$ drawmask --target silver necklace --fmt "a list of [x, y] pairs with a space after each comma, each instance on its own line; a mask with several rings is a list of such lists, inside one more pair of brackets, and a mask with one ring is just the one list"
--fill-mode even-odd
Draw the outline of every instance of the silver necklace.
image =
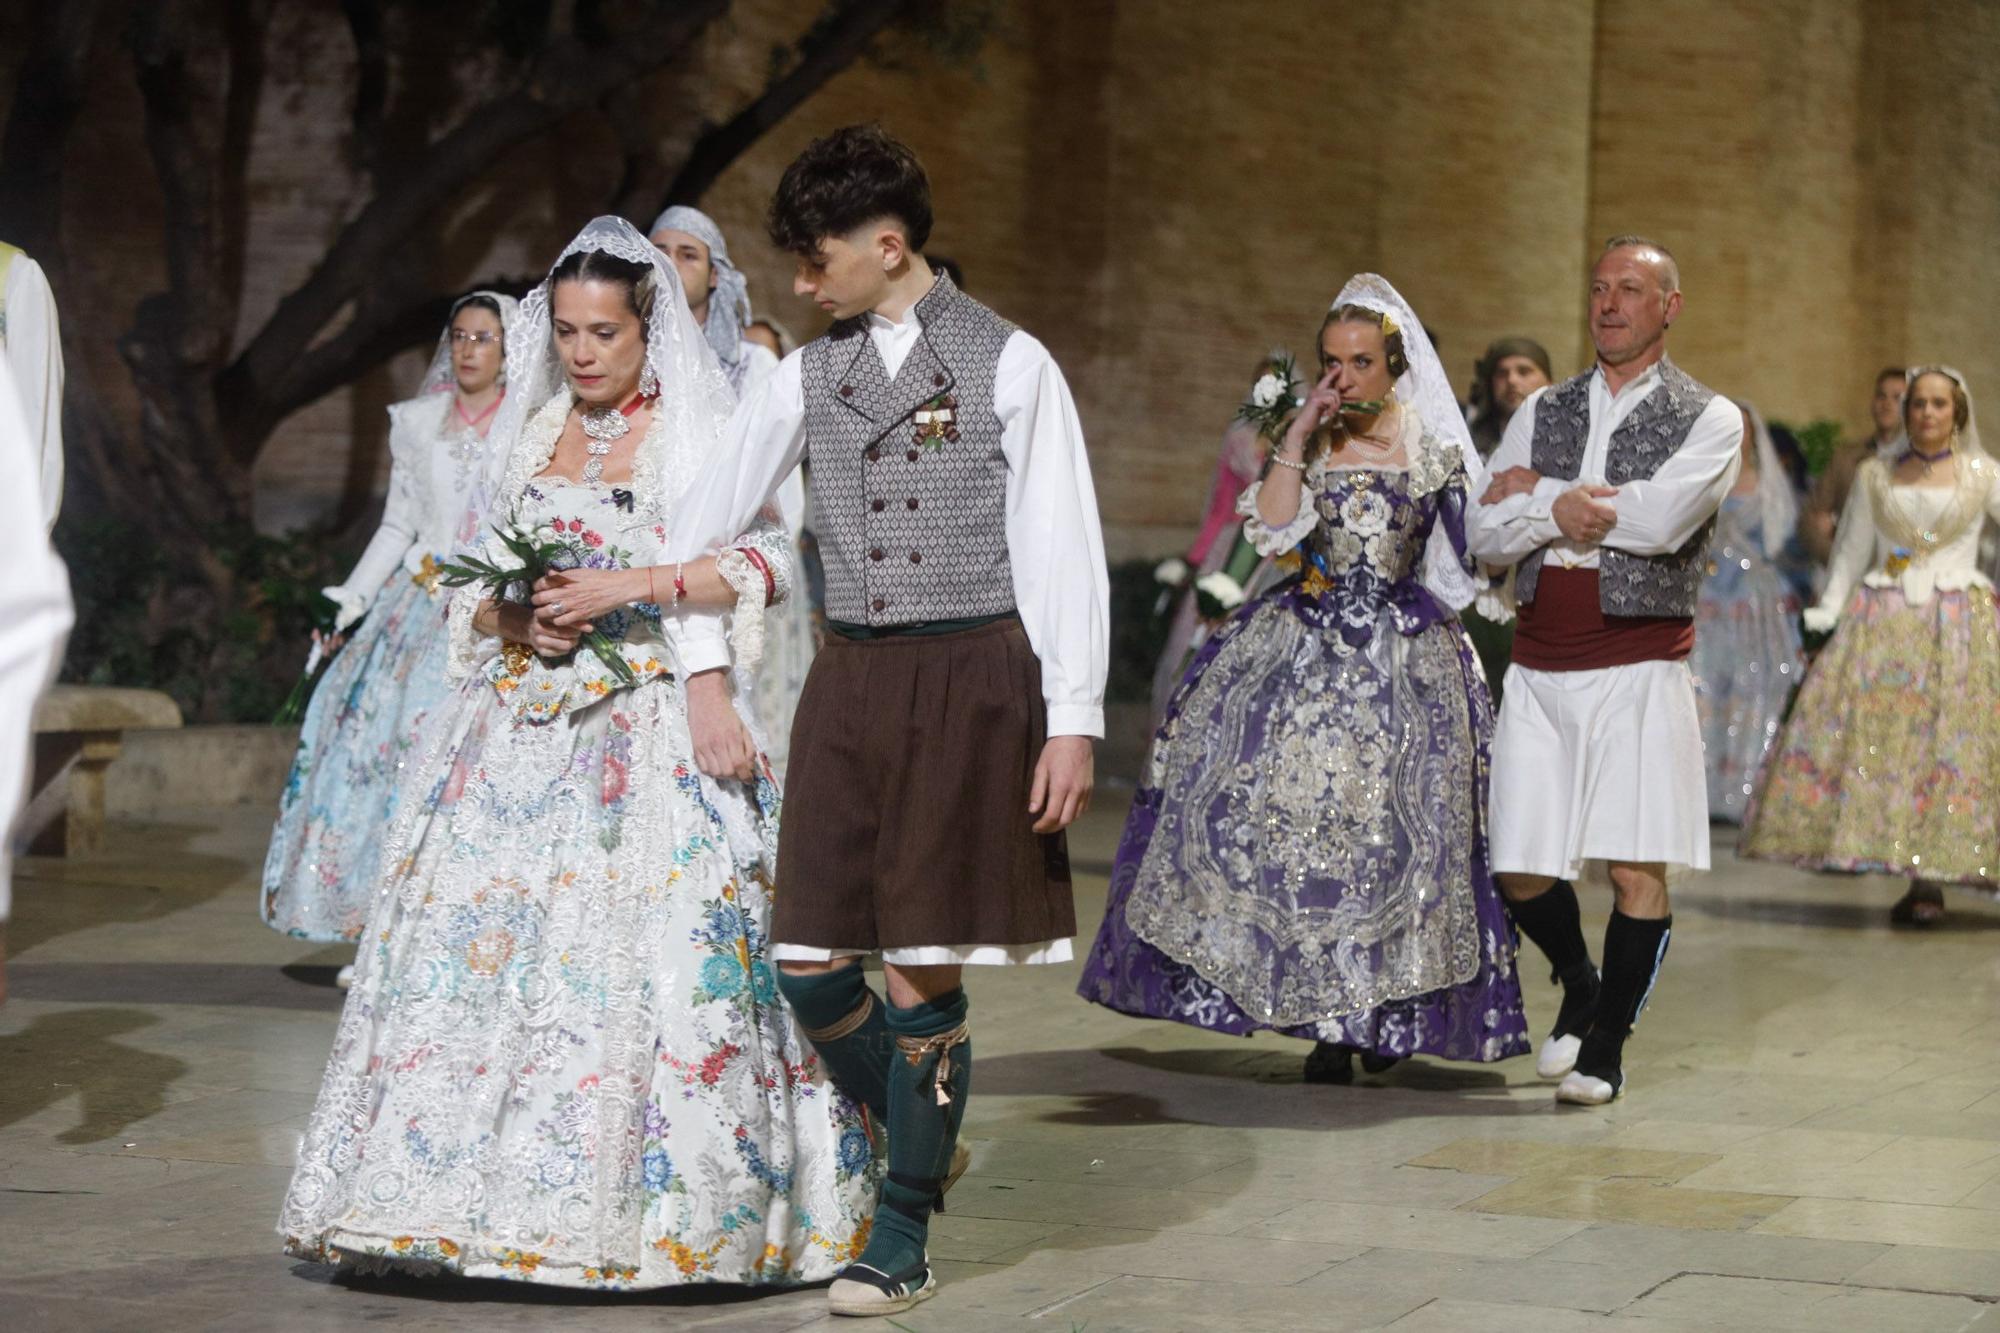
[[589, 457], [583, 469], [581, 478], [584, 484], [595, 487], [600, 484], [605, 458], [611, 451], [614, 442], [628, 434], [631, 428], [629, 420], [619, 408], [598, 406], [584, 410], [579, 417], [587, 438], [586, 449]]

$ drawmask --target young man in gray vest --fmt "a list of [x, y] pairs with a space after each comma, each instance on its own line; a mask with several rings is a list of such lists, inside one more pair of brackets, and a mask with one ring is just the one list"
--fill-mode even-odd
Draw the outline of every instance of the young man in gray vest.
[[[1491, 460], [1494, 479], [1470, 520], [1472, 548], [1488, 564], [1515, 564], [1519, 621], [1494, 739], [1490, 825], [1493, 868], [1518, 927], [1551, 958], [1566, 998], [1537, 1066], [1547, 1076], [1561, 1076], [1558, 1099], [1587, 1106], [1607, 1103], [1624, 1091], [1623, 1045], [1656, 980], [1670, 938], [1669, 867], [1708, 868], [1709, 842], [1702, 741], [1687, 658], [1715, 515], [1740, 466], [1743, 420], [1734, 404], [1685, 375], [1666, 355], [1666, 333], [1683, 309], [1677, 265], [1666, 248], [1637, 236], [1612, 238], [1592, 272], [1589, 317], [1598, 364], [1589, 372], [1531, 395], [1515, 414]], [[1607, 860], [1616, 902], [1605, 934], [1601, 980], [1590, 961], [1572, 888], [1586, 859]]]
[[[831, 632], [805, 684], [792, 733], [772, 935], [782, 989], [834, 1082], [887, 1131], [888, 1174], [865, 1251], [829, 1289], [835, 1314], [896, 1314], [936, 1290], [925, 1251], [928, 1218], [967, 1159], [957, 1143], [972, 1065], [963, 965], [1067, 961], [1075, 926], [1063, 829], [1089, 806], [1108, 657], [1108, 581], [1094, 494], [1076, 411], [1062, 375], [1041, 344], [959, 290], [921, 257], [932, 224], [928, 182], [914, 154], [875, 127], [863, 125], [815, 141], [785, 172], [769, 210], [772, 240], [799, 258], [795, 287], [835, 320], [828, 332], [786, 358], [732, 418], [731, 450], [678, 507], [670, 559], [691, 558], [740, 531], [808, 452]], [[688, 681], [695, 752], [747, 765], [748, 753], [718, 671]], [[887, 1005], [869, 989], [860, 959], [883, 954]]]

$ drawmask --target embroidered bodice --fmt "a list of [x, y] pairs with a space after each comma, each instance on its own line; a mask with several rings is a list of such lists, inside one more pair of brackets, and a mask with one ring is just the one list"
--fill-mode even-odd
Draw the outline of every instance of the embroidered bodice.
[[1297, 613], [1318, 627], [1335, 629], [1347, 643], [1356, 647], [1370, 638], [1384, 615], [1397, 633], [1413, 634], [1452, 615], [1427, 584], [1434, 561], [1434, 536], [1443, 535], [1460, 566], [1469, 574], [1474, 566], [1465, 557], [1464, 517], [1468, 481], [1456, 449], [1427, 435], [1407, 442], [1408, 468], [1330, 465], [1317, 458], [1305, 471], [1299, 516], [1281, 529], [1272, 529], [1259, 518], [1255, 503], [1262, 483], [1251, 485], [1238, 503], [1247, 534], [1260, 553], [1296, 563], [1297, 573], [1284, 592]]
[[1990, 579], [1978, 569], [1979, 541], [1985, 518], [2000, 520], [2000, 472], [1993, 460], [1977, 453], [1960, 455], [1951, 486], [1898, 485], [1892, 480], [1892, 464], [1873, 457], [1864, 461], [1839, 523], [1836, 546], [1824, 595], [1810, 614], [1815, 629], [1832, 625], [1857, 584], [1875, 588], [1900, 587], [1910, 605], [1926, 604], [1934, 592], [1993, 586]]
[[[564, 546], [558, 568], [622, 569], [662, 564], [667, 538], [666, 519], [687, 478], [670, 493], [657, 460], [669, 452], [655, 448], [655, 433], [669, 429], [657, 416], [633, 458], [630, 480], [593, 485], [547, 472], [571, 404], [566, 389], [528, 421], [507, 463], [501, 493], [516, 497], [508, 515], [515, 527]], [[616, 610], [594, 622], [596, 629], [615, 644], [636, 679], [624, 683], [597, 654], [584, 646], [563, 659], [542, 659], [525, 646], [480, 635], [472, 622], [488, 590], [474, 583], [458, 589], [449, 606], [452, 640], [447, 672], [456, 679], [477, 673], [490, 682], [518, 716], [531, 721], [549, 721], [623, 689], [673, 675], [676, 662], [656, 604], [642, 603]], [[789, 535], [775, 511], [767, 508], [732, 548], [755, 548], [771, 572], [773, 606], [790, 595], [795, 576]], [[476, 549], [490, 562], [506, 567], [515, 561], [491, 530], [478, 534]], [[509, 600], [526, 601], [527, 589], [510, 589]]]

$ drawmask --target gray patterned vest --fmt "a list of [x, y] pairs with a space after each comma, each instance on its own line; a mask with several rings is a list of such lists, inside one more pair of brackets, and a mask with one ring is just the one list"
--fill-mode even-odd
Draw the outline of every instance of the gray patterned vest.
[[[1607, 616], [1692, 617], [1706, 569], [1706, 555], [1716, 522], [1712, 515], [1677, 551], [1649, 558], [1602, 546], [1599, 551], [1600, 608]], [[1614, 430], [1608, 443], [1604, 475], [1609, 486], [1650, 477], [1681, 448], [1695, 422], [1716, 395], [1663, 358], [1658, 367], [1662, 383]], [[1531, 449], [1533, 469], [1542, 476], [1574, 480], [1578, 476], [1589, 435], [1589, 393], [1592, 370], [1545, 392], [1537, 405]], [[1519, 605], [1533, 601], [1547, 548], [1541, 548], [1520, 561], [1514, 586]]]
[[[999, 354], [1016, 327], [965, 295], [943, 273], [914, 309], [922, 330], [892, 381], [868, 331], [866, 318], [841, 321], [803, 350], [801, 363], [816, 531], [826, 574], [826, 615], [832, 620], [877, 627], [1001, 615], [1016, 607], [1005, 525], [1007, 466], [993, 397]], [[917, 413], [935, 410], [944, 399], [952, 416], [945, 433], [916, 421]]]

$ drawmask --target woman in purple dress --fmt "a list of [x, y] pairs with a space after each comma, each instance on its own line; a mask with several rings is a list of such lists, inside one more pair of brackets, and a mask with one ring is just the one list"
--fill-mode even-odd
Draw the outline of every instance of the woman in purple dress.
[[1171, 700], [1116, 858], [1107, 910], [1078, 992], [1120, 1012], [1242, 1034], [1264, 1027], [1317, 1042], [1305, 1065], [1308, 1081], [1348, 1082], [1356, 1054], [1370, 1073], [1415, 1054], [1489, 1062], [1529, 1051], [1510, 925], [1488, 869], [1485, 825], [1492, 704], [1475, 654], [1454, 613], [1476, 593], [1463, 519], [1482, 469], [1434, 351], [1413, 313], [1384, 279], [1363, 273], [1344, 288], [1320, 331], [1321, 377], [1259, 482], [1238, 501], [1247, 535], [1265, 555], [1299, 554], [1301, 571], [1244, 608], [1203, 646]]

